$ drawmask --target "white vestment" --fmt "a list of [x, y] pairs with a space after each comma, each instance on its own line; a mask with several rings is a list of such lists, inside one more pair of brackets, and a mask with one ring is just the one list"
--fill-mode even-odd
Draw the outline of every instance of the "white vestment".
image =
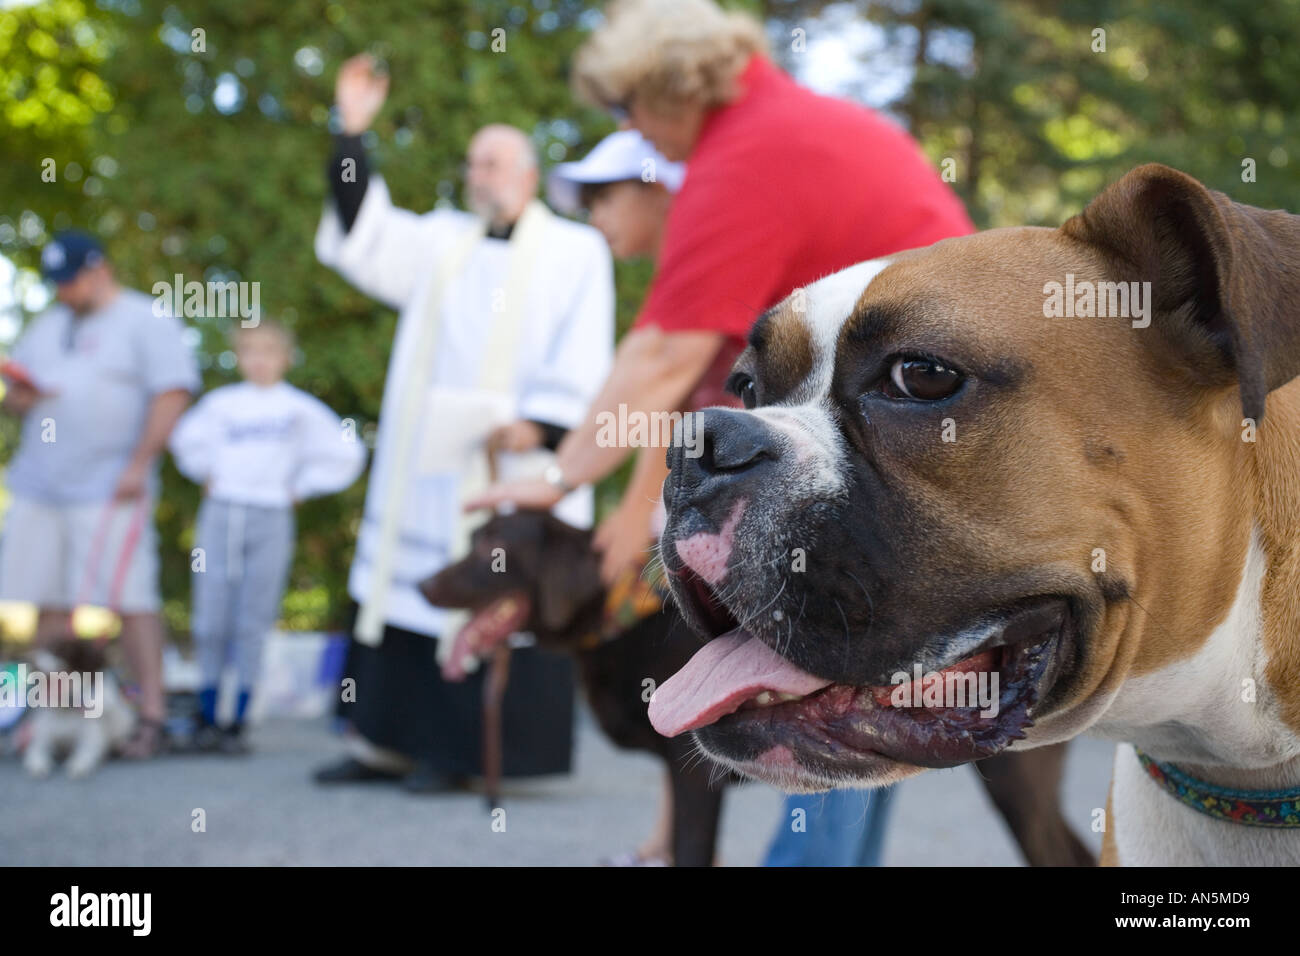
[[[401, 311], [388, 369], [365, 508], [349, 579], [349, 593], [360, 602], [367, 600], [376, 557], [388, 470], [395, 456], [394, 422], [416, 333], [428, 316], [427, 302], [439, 257], [452, 253], [475, 219], [467, 213], [442, 209], [422, 216], [393, 206], [382, 177], [372, 176], [352, 229], [345, 234], [333, 207], [328, 204], [315, 240], [316, 256], [363, 292]], [[514, 418], [538, 420], [570, 428], [578, 425], [608, 373], [612, 357], [614, 296], [611, 258], [602, 236], [590, 227], [552, 216], [532, 261], [519, 340], [514, 344]], [[429, 471], [426, 453], [410, 455], [418, 471], [410, 476], [402, 511], [390, 590], [383, 608], [387, 624], [432, 636], [443, 635], [447, 614], [427, 603], [414, 586], [449, 562], [460, 518], [460, 462], [446, 462], [440, 473]], [[430, 383], [451, 389], [476, 387], [507, 277], [510, 242], [485, 237], [471, 248], [462, 269], [447, 281]], [[591, 488], [582, 488], [565, 497], [554, 513], [574, 525], [590, 527], [593, 505]]]

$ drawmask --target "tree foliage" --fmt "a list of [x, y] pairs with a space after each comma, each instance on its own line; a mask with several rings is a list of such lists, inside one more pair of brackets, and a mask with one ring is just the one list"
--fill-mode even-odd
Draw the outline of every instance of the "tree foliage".
[[815, 37], [817, 13], [848, 7], [881, 27], [890, 56], [876, 55], [863, 61], [864, 82], [902, 61], [910, 74], [899, 95], [884, 104], [919, 138], [933, 161], [955, 160], [956, 188], [979, 225], [1059, 224], [1108, 183], [1142, 162], [1163, 161], [1252, 206], [1300, 210], [1300, 96], [1292, 80], [1300, 69], [1300, 5], [1292, 0], [1173, 2], [1166, 0], [864, 0], [850, 5], [801, 0], [768, 0], [766, 7], [784, 64], [798, 70], [799, 57], [785, 40], [802, 24]]
[[[391, 96], [372, 133], [372, 154], [399, 204], [418, 210], [459, 200], [464, 145], [483, 122], [510, 122], [530, 132], [549, 162], [582, 153], [612, 127], [607, 119], [572, 103], [565, 73], [589, 9], [571, 0], [403, 3], [329, 4], [250, 0], [175, 4], [130, 0], [103, 12], [61, 1], [0, 12], [0, 34], [30, 52], [31, 64], [9, 71], [0, 108], [6, 140], [24, 117], [33, 117], [4, 167], [22, 207], [0, 222], [0, 252], [30, 267], [51, 228], [77, 223], [103, 235], [121, 279], [143, 291], [172, 278], [258, 282], [261, 310], [294, 326], [302, 355], [289, 380], [370, 429], [377, 416], [396, 316], [351, 289], [314, 259], [312, 239], [326, 193], [324, 170], [330, 147], [330, 107], [336, 68], [350, 54], [370, 49], [393, 74]], [[346, 574], [365, 489], [360, 482], [347, 492], [301, 506], [299, 547], [285, 613], [291, 626], [336, 621], [344, 599]], [[199, 490], [168, 468], [158, 515], [163, 552], [163, 586], [170, 622], [185, 627], [191, 537]], [[193, 318], [207, 388], [234, 381], [226, 320]], [[81, 109], [56, 108], [67, 89], [90, 90]], [[59, 181], [41, 183], [39, 158], [55, 154]], [[87, 170], [78, 185], [65, 175], [69, 162]], [[624, 320], [637, 291], [632, 283], [624, 285]], [[22, 83], [12, 77], [29, 73], [51, 79]], [[30, 228], [20, 236], [15, 222], [25, 213]], [[93, 65], [97, 85], [78, 78]], [[43, 116], [29, 101], [49, 98]], [[79, 25], [93, 23], [93, 37]]]
[[[123, 280], [141, 290], [173, 277], [259, 281], [262, 310], [294, 326], [303, 354], [290, 379], [345, 415], [371, 425], [377, 415], [395, 318], [315, 262], [311, 240], [324, 199], [333, 78], [342, 59], [364, 49], [378, 55], [393, 73], [392, 94], [370, 138], [371, 152], [400, 204], [419, 210], [459, 201], [463, 149], [475, 127], [505, 121], [530, 131], [547, 163], [581, 155], [612, 127], [607, 118], [572, 102], [566, 75], [572, 52], [599, 15], [598, 5], [571, 0], [370, 0], [360, 3], [266, 0], [163, 2], [156, 0], [46, 0], [0, 10], [0, 188], [0, 253], [30, 271], [50, 230], [79, 224], [103, 234]], [[879, 25], [883, 49], [861, 62], [861, 91], [888, 70], [906, 77], [883, 105], [913, 131], [935, 162], [953, 159], [957, 188], [979, 225], [1057, 224], [1118, 175], [1141, 161], [1165, 161], [1252, 205], [1300, 210], [1300, 92], [1300, 18], [1295, 0], [1215, 0], [1183, 5], [1144, 0], [873, 0], [829, 5], [819, 0], [752, 0], [741, 5], [765, 15], [778, 59], [796, 73], [807, 65], [789, 40], [796, 28], [816, 38], [846, 12]], [[302, 506], [297, 561], [284, 615], [294, 627], [336, 622], [365, 487], [360, 484], [343, 494]], [[159, 516], [168, 617], [179, 630], [186, 626], [189, 535], [199, 492], [168, 468]], [[208, 388], [234, 380], [222, 320], [194, 321]], [[620, 328], [632, 317], [651, 270], [644, 264], [619, 267]], [[54, 183], [40, 178], [47, 158], [59, 171]], [[1253, 164], [1255, 181], [1243, 181], [1243, 164]], [[0, 436], [11, 446], [15, 430], [9, 422]]]

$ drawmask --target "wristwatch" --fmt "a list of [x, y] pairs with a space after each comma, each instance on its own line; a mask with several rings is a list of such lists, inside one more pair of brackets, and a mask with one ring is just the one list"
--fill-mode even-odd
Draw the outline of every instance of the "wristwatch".
[[565, 494], [572, 492], [574, 487], [566, 482], [563, 473], [558, 464], [552, 463], [546, 467], [543, 473], [543, 480], [548, 484]]

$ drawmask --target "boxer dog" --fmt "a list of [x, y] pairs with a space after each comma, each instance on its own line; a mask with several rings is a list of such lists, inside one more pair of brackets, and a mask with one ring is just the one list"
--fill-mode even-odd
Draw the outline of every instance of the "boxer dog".
[[[651, 720], [666, 735], [692, 732], [703, 752], [728, 767], [794, 791], [889, 784], [922, 771], [1066, 740], [1085, 731], [1119, 741], [1106, 814], [1104, 864], [1300, 864], [1300, 381], [1300, 217], [1239, 204], [1173, 169], [1150, 164], [1133, 170], [1061, 227], [996, 229], [852, 267], [796, 292], [758, 320], [728, 382], [746, 408], [704, 410], [701, 454], [670, 449], [661, 550], [675, 598], [692, 627], [710, 640], [651, 700]], [[960, 695], [988, 689], [993, 706]]]

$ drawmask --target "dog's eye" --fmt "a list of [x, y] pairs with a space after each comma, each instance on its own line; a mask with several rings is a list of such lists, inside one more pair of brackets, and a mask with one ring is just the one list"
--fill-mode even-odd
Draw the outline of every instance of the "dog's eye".
[[745, 409], [752, 409], [756, 407], [758, 402], [756, 385], [752, 377], [740, 372], [734, 372], [728, 379], [724, 386], [724, 390], [740, 398]]
[[925, 357], [905, 356], [896, 359], [891, 366], [888, 378], [883, 385], [883, 391], [891, 398], [919, 401], [937, 401], [948, 397], [955, 393], [963, 378], [961, 373], [937, 360]]

